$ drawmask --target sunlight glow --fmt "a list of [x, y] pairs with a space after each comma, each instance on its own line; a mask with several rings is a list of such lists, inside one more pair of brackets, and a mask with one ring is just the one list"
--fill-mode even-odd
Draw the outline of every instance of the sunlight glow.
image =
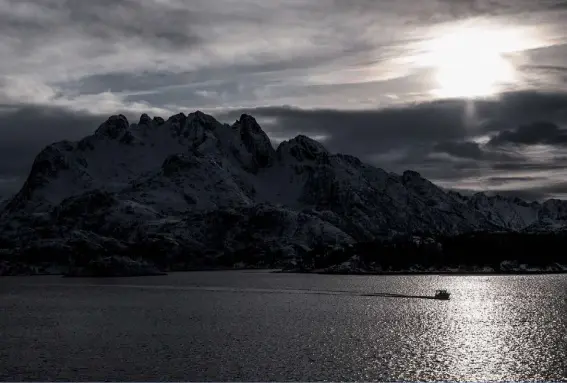
[[434, 69], [437, 88], [433, 90], [434, 94], [441, 97], [463, 97], [474, 98], [494, 95], [507, 84], [515, 83], [516, 77], [516, 71], [511, 62], [506, 58], [505, 54], [521, 49], [518, 35], [482, 28], [463, 28], [433, 40], [427, 48], [427, 53], [425, 58], [426, 64]]

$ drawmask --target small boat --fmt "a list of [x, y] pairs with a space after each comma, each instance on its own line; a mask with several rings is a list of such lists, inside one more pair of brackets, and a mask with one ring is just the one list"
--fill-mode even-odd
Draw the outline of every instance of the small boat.
[[436, 290], [434, 298], [436, 299], [443, 300], [449, 300], [450, 296], [450, 293], [446, 290]]

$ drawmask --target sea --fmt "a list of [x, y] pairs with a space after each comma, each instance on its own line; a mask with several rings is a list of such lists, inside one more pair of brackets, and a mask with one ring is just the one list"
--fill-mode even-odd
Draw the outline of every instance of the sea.
[[[0, 282], [0, 380], [129, 381], [540, 381], [567, 381], [567, 275], [397, 276], [352, 276], [289, 274], [252, 270], [172, 273], [166, 276], [118, 278], [66, 278], [57, 276], [1, 277]], [[430, 299], [436, 289], [446, 289], [452, 294], [448, 301]]]

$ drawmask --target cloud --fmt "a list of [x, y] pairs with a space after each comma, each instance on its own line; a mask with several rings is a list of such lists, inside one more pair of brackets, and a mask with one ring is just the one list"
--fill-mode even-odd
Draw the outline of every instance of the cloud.
[[442, 152], [458, 157], [474, 159], [480, 160], [485, 157], [485, 153], [482, 149], [479, 144], [475, 142], [468, 142], [443, 142], [436, 145], [435, 148], [436, 151]]
[[501, 189], [488, 193], [492, 195], [496, 194], [504, 196], [515, 197], [521, 198], [528, 201], [541, 201], [554, 198], [563, 199], [567, 198], [567, 182], [557, 182], [554, 183], [532, 186], [520, 189]]
[[362, 156], [372, 154], [389, 148], [403, 146], [409, 143], [430, 143], [442, 138], [458, 138], [466, 136], [466, 128], [460, 121], [463, 115], [464, 105], [459, 102], [441, 104], [428, 104], [379, 110], [346, 111], [323, 109], [308, 110], [289, 107], [272, 107], [232, 111], [230, 115], [235, 116], [244, 111], [253, 115], [275, 120], [276, 124], [270, 127], [272, 133], [277, 135], [290, 137], [301, 133], [309, 135], [325, 135], [330, 137], [326, 144], [333, 150], [343, 152], [355, 152]]
[[493, 146], [510, 145], [555, 145], [562, 146], [567, 145], [567, 130], [559, 128], [556, 124], [548, 122], [537, 122], [526, 125], [523, 125], [514, 130], [508, 130], [500, 132], [489, 141], [489, 145]]
[[[0, 3], [0, 54], [5, 58], [0, 64], [0, 97], [3, 102], [53, 105], [59, 99], [69, 100], [68, 104], [73, 104], [77, 94], [97, 94], [109, 91], [128, 108], [127, 100], [143, 103], [150, 101], [153, 107], [166, 107], [161, 101], [180, 107], [195, 102], [193, 85], [200, 84], [200, 91], [216, 92], [221, 97], [206, 101], [224, 106], [244, 101], [248, 104], [256, 104], [265, 94], [259, 95], [249, 89], [264, 89], [275, 85], [281, 88], [270, 98], [293, 97], [294, 87], [310, 83], [310, 77], [331, 73], [353, 77], [365, 72], [369, 62], [381, 62], [381, 76], [396, 69], [388, 62], [398, 54], [385, 48], [397, 40], [372, 33], [379, 15], [359, 17], [356, 23], [346, 19], [347, 13], [330, 13], [326, 6], [303, 1], [277, 2], [220, 0], [213, 5], [210, 1], [198, 0], [189, 3], [172, 0], [150, 0], [141, 2], [129, 0], [105, 0], [96, 2], [7, 0]], [[42, 89], [40, 94], [31, 98], [27, 89]], [[361, 36], [359, 29], [366, 26], [368, 34]], [[202, 88], [204, 84], [222, 89]], [[353, 66], [359, 69], [355, 73], [348, 70]]]
[[[0, 103], [11, 110], [0, 113], [0, 131], [15, 148], [11, 155], [23, 164], [0, 172], [8, 179], [20, 176], [42, 144], [63, 138], [75, 138], [114, 113], [168, 115], [200, 109], [223, 119], [233, 120], [245, 111], [257, 116], [275, 142], [300, 133], [324, 138], [330, 150], [352, 154], [389, 170], [417, 169], [426, 176], [451, 186], [475, 183], [492, 187], [486, 178], [500, 176], [506, 172], [546, 172], [542, 185], [558, 176], [562, 145], [559, 131], [547, 130], [544, 139], [532, 131], [530, 140], [555, 147], [555, 158], [523, 148], [532, 144], [496, 145], [489, 140], [528, 140], [526, 133], [518, 127], [545, 120], [560, 127], [567, 119], [567, 98], [562, 89], [567, 48], [564, 22], [567, 18], [564, 1], [500, 0], [394, 0], [349, 2], [334, 0], [316, 2], [308, 0], [193, 0], [106, 0], [94, 1], [48, 0], [0, 0]], [[436, 69], [423, 62], [431, 41], [461, 28], [496, 29], [517, 37], [517, 49], [506, 56], [517, 69], [518, 80], [508, 93], [485, 100], [432, 100]]]
[[[516, 0], [494, 1], [401, 0], [344, 2], [332, 0], [319, 3], [306, 0], [281, 1], [239, 0], [196, 0], [189, 3], [179, 0], [104, 0], [93, 2], [61, 0], [5, 0], [0, 3], [0, 53], [4, 59], [0, 64], [0, 79], [11, 75], [21, 85], [15, 93], [6, 83], [0, 85], [0, 97], [4, 102], [54, 105], [61, 98], [72, 106], [78, 95], [110, 92], [126, 109], [131, 101], [164, 109], [187, 107], [245, 107], [288, 104], [302, 107], [333, 108], [366, 108], [386, 105], [394, 100], [415, 101], [429, 97], [432, 84], [431, 71], [418, 62], [424, 49], [423, 42], [450, 31], [455, 26], [477, 23], [479, 28], [503, 15], [518, 22], [495, 25], [513, 32], [541, 24], [528, 19], [515, 19], [521, 15], [546, 16], [546, 29], [562, 36], [560, 9], [549, 16], [549, 8], [559, 3]], [[527, 67], [550, 67], [562, 62], [539, 62], [535, 56], [523, 63]], [[42, 89], [43, 100], [31, 99], [26, 89]], [[535, 47], [553, 47], [558, 43], [541, 40]], [[93, 98], [93, 108], [103, 109], [96, 105], [105, 101]], [[212, 97], [200, 98], [196, 90], [208, 93]]]
[[473, 101], [467, 100], [441, 100], [381, 109], [363, 110], [302, 109], [291, 107], [273, 107], [236, 109], [217, 113], [220, 119], [234, 120], [243, 112], [274, 121], [268, 128], [270, 133], [282, 137], [290, 137], [297, 134], [324, 135], [329, 137], [326, 143], [331, 150], [356, 154], [363, 157], [387, 150], [420, 146], [433, 147], [466, 158], [479, 159], [484, 155], [478, 144], [466, 141], [482, 135], [498, 133], [520, 123], [537, 121], [545, 116], [551, 119], [556, 118], [558, 122], [565, 117], [567, 109], [567, 93], [541, 93], [529, 91], [504, 94], [497, 98]]
[[490, 184], [497, 186], [505, 185], [511, 182], [525, 182], [544, 181], [546, 177], [533, 177], [525, 176], [523, 177], [519, 176], [515, 177], [507, 176], [496, 176], [492, 177], [488, 177], [487, 180]]
[[200, 41], [199, 36], [191, 31], [190, 26], [198, 17], [190, 8], [177, 6], [174, 2], [162, 1], [148, 1], [143, 3], [130, 0], [101, 0], [94, 2], [86, 2], [47, 0], [40, 2], [21, 0], [4, 0], [0, 6], [0, 18], [4, 35], [23, 42], [34, 43], [37, 38], [47, 42], [50, 38], [71, 31], [77, 31], [94, 39], [103, 41], [116, 39], [141, 40], [148, 44], [175, 49], [191, 47]]
[[498, 172], [515, 172], [519, 171], [524, 172], [540, 173], [549, 174], [549, 172], [562, 171], [567, 168], [567, 157], [561, 156], [563, 157], [556, 157], [546, 161], [540, 161], [529, 158], [522, 162], [512, 162], [491, 164], [492, 169]]

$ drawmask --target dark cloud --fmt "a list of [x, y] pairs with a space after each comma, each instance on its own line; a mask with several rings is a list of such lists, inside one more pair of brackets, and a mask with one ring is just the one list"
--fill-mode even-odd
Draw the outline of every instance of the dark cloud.
[[489, 177], [484, 180], [492, 186], [499, 186], [507, 184], [511, 182], [525, 182], [544, 181], [546, 177], [528, 176], [495, 176], [493, 177]]
[[502, 126], [519, 125], [541, 120], [555, 122], [556, 119], [565, 119], [565, 113], [567, 110], [567, 93], [561, 92], [523, 91], [509, 92], [503, 94], [496, 100], [490, 100], [478, 101], [474, 103], [475, 112], [480, 118], [489, 120], [493, 123], [487, 125], [486, 131], [494, 130], [501, 130]]
[[560, 10], [567, 9], [567, 1], [565, 0], [551, 0], [551, 4], [547, 7], [551, 10]]
[[497, 99], [472, 101], [460, 100], [443, 100], [391, 108], [359, 111], [319, 110], [307, 110], [290, 107], [276, 107], [233, 110], [218, 116], [223, 119], [235, 119], [243, 111], [259, 117], [271, 119], [275, 121], [268, 129], [274, 136], [289, 137], [299, 134], [327, 136], [326, 144], [331, 150], [356, 154], [362, 157], [397, 148], [439, 145], [451, 154], [478, 159], [484, 155], [477, 143], [465, 142], [468, 138], [505, 129], [520, 123], [530, 123], [538, 120], [545, 116], [561, 118], [567, 109], [567, 95], [563, 93], [518, 92], [504, 94]]
[[566, 7], [566, 2], [562, 0], [543, 0], [537, 1], [525, 0], [431, 0], [418, 2], [411, 0], [384, 0], [380, 1], [370, 0], [364, 0], [353, 2], [346, 2], [339, 0], [334, 0], [333, 5], [338, 9], [345, 11], [369, 12], [377, 8], [384, 8], [384, 4], [389, 4], [390, 8], [397, 11], [396, 16], [404, 19], [407, 23], [442, 22], [475, 17], [498, 16], [512, 16], [535, 11], [559, 9]]
[[508, 130], [500, 132], [490, 140], [489, 145], [493, 146], [514, 145], [537, 145], [537, 144], [562, 146], [567, 145], [567, 130], [561, 129], [555, 124], [548, 122], [535, 122], [530, 124], [520, 126], [514, 130]]
[[91, 133], [106, 119], [102, 116], [79, 113], [75, 113], [58, 108], [52, 108], [36, 106], [27, 106], [19, 108], [0, 108], [0, 196], [15, 192], [21, 186], [27, 175], [35, 157], [45, 146], [64, 139], [73, 140], [79, 139]]
[[439, 152], [444, 152], [451, 155], [458, 157], [475, 159], [479, 160], [485, 157], [485, 152], [481, 148], [479, 144], [475, 142], [443, 142], [436, 145], [434, 149]]
[[299, 134], [327, 136], [326, 144], [332, 151], [355, 153], [360, 156], [372, 155], [389, 149], [422, 144], [428, 144], [447, 139], [458, 139], [468, 135], [464, 121], [465, 103], [461, 101], [448, 101], [446, 102], [419, 104], [412, 106], [377, 110], [349, 111], [321, 109], [315, 110], [307, 110], [288, 107], [272, 107], [233, 111], [221, 117], [234, 118], [244, 111], [256, 116], [275, 120], [275, 124], [268, 128], [271, 134], [276, 136], [289, 137]]
[[543, 201], [552, 197], [553, 197], [553, 194], [547, 192], [547, 191], [539, 189], [523, 189], [503, 190], [499, 189], [494, 191], [487, 191], [486, 194], [491, 196], [498, 195], [505, 197], [519, 198], [525, 201]]
[[183, 48], [192, 46], [200, 42], [200, 38], [191, 29], [195, 21], [199, 20], [199, 16], [194, 14], [190, 8], [174, 8], [158, 2], [125, 0], [99, 0], [95, 1], [47, 0], [39, 2], [26, 0], [4, 0], [2, 7], [20, 12], [0, 12], [0, 33], [18, 39], [23, 43], [30, 43], [73, 31], [90, 37], [107, 41], [121, 41], [130, 39], [141, 40], [149, 44], [159, 45], [163, 48]]
[[481, 161], [482, 160], [489, 161], [495, 163], [502, 162], [506, 163], [511, 162], [515, 163], [524, 161], [527, 159], [518, 153], [511, 151], [504, 151], [492, 149], [473, 141], [460, 141], [455, 142], [447, 141], [435, 145], [433, 149], [435, 152], [446, 153], [452, 156], [462, 158]]
[[529, 201], [543, 201], [552, 198], [563, 197], [564, 199], [567, 194], [567, 182], [558, 182], [560, 183], [555, 183], [538, 186], [533, 186], [520, 189], [500, 189], [487, 193], [492, 195], [496, 194], [511, 197], [517, 197]]
[[563, 170], [567, 168], [567, 158], [563, 157], [556, 157], [549, 161], [531, 161], [528, 159], [522, 162], [515, 162], [495, 163], [491, 164], [491, 168], [496, 171], [504, 171], [508, 172], [521, 171], [544, 172]]

